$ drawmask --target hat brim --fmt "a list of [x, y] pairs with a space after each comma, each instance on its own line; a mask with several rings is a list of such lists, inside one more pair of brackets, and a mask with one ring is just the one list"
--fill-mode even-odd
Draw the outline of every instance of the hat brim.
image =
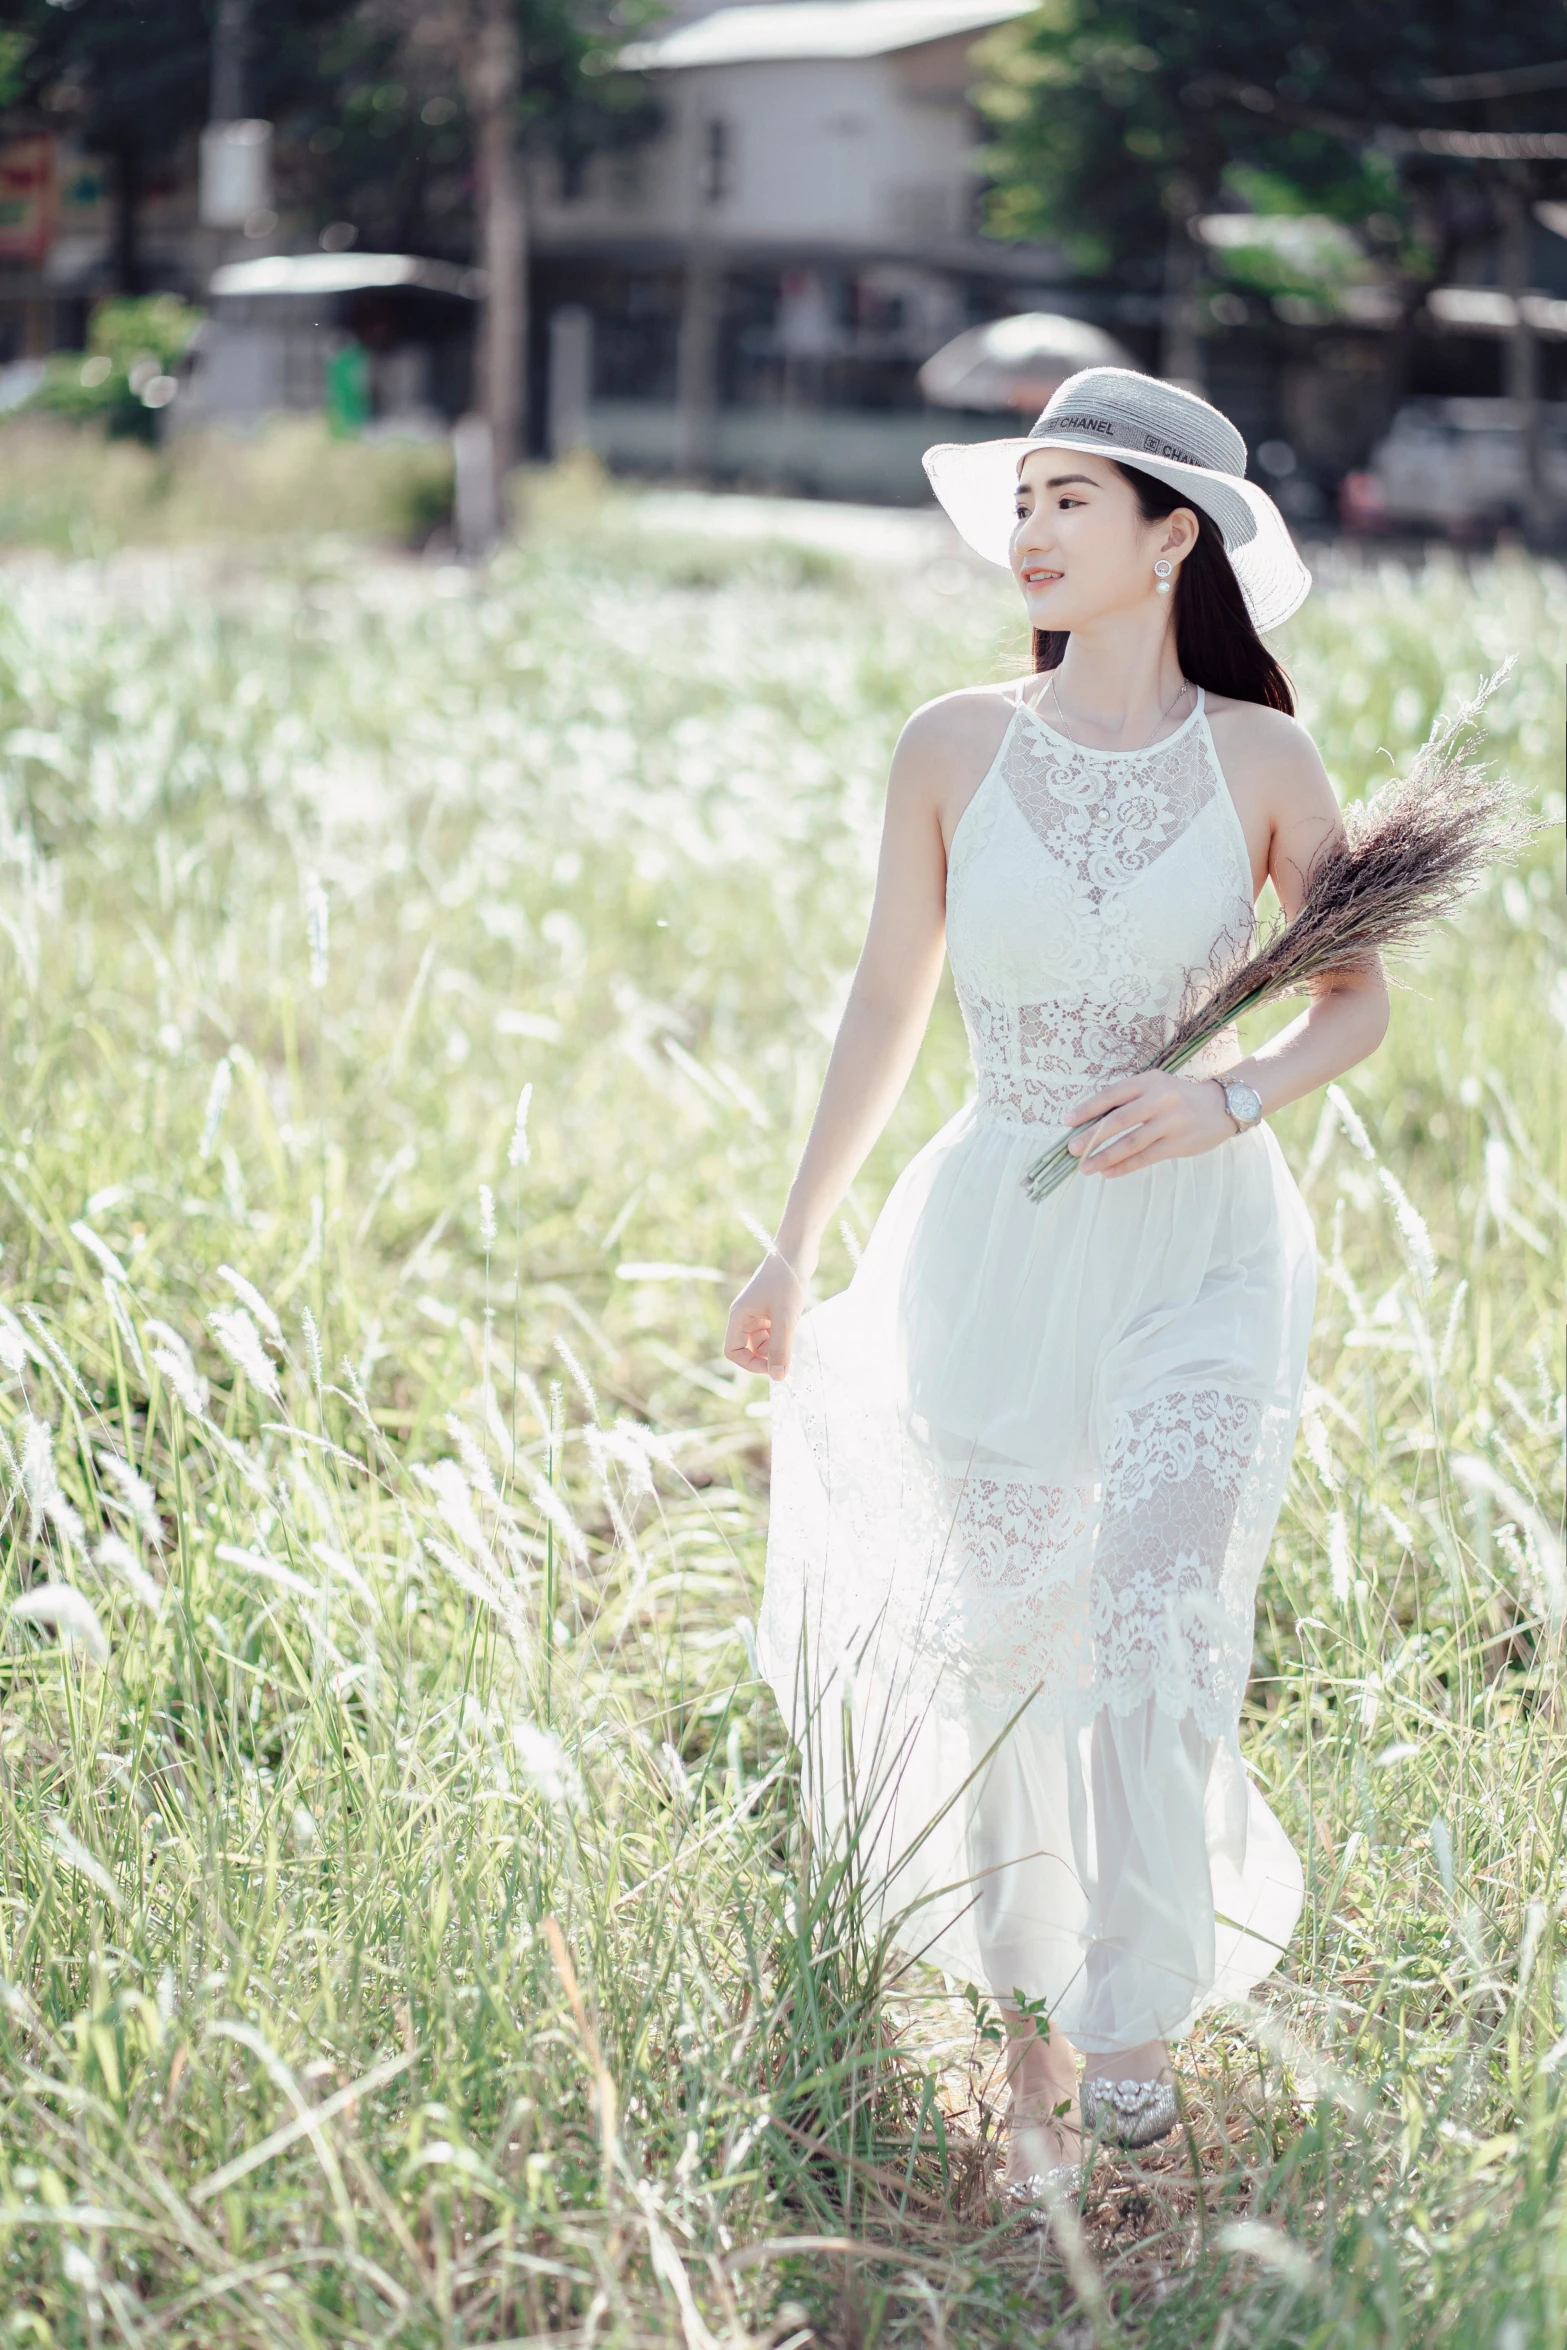
[[1005, 437], [981, 442], [935, 445], [925, 451], [922, 462], [936, 496], [967, 544], [985, 559], [1010, 569], [1014, 514], [1013, 498], [1018, 462], [1024, 454], [1050, 446], [1080, 450], [1134, 467], [1172, 486], [1211, 518], [1219, 529], [1257, 630], [1274, 629], [1301, 607], [1313, 583], [1274, 501], [1256, 483], [1128, 446], [1106, 445], [1068, 433]]

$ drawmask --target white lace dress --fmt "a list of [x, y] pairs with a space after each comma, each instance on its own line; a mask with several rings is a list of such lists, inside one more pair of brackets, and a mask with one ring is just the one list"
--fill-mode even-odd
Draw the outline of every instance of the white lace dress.
[[[1020, 688], [994, 761], [958, 825], [949, 856], [946, 939], [975, 1065], [976, 1095], [915, 1157], [893, 1187], [850, 1286], [802, 1318], [789, 1375], [775, 1386], [771, 1518], [758, 1653], [800, 1748], [807, 1799], [819, 1829], [850, 1844], [867, 1915], [898, 1947], [998, 1996], [1042, 1999], [1068, 2038], [1095, 2054], [1181, 2033], [1210, 2000], [1246, 1990], [1277, 1963], [1300, 1911], [1300, 1864], [1243, 1765], [1236, 1729], [1252, 1651], [1254, 1590], [1282, 1497], [1299, 1408], [1315, 1285], [1315, 1245], [1305, 1206], [1267, 1126], [1113, 1181], [1077, 1174], [1040, 1207], [1022, 1189], [1025, 1167], [1064, 1132], [1066, 1112], [1112, 1077], [1145, 1066], [1194, 989], [1251, 943], [1250, 858], [1202, 707], [1151, 749], [1120, 754], [1080, 748], [1042, 720]], [[1190, 1067], [1200, 1074], [1240, 1057], [1232, 1032]]]

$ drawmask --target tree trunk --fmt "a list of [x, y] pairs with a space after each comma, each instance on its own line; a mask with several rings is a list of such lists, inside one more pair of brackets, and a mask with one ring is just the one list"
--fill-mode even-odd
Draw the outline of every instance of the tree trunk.
[[1199, 207], [1196, 190], [1183, 176], [1167, 185], [1164, 197], [1169, 222], [1166, 246], [1160, 367], [1163, 377], [1200, 393], [1204, 388], [1203, 352], [1199, 331], [1197, 293], [1202, 271], [1202, 256], [1192, 228]]
[[136, 147], [128, 139], [114, 148], [112, 178], [112, 235], [116, 289], [121, 295], [134, 296], [143, 293], [139, 229], [139, 208], [141, 188], [141, 157]]
[[697, 481], [708, 478], [714, 461], [718, 405], [718, 344], [723, 281], [714, 257], [694, 241], [687, 257], [677, 349], [677, 400], [681, 472]]
[[497, 487], [524, 452], [527, 312], [527, 234], [525, 193], [515, 119], [521, 87], [521, 58], [513, 0], [474, 0], [470, 41], [466, 44], [465, 77], [468, 104], [474, 125], [480, 261], [487, 283], [479, 340], [477, 404], [491, 431]]
[[1506, 394], [1517, 405], [1524, 481], [1521, 508], [1522, 529], [1525, 540], [1534, 545], [1550, 538], [1553, 517], [1546, 510], [1547, 489], [1544, 474], [1537, 332], [1526, 308], [1531, 217], [1526, 190], [1511, 180], [1503, 180], [1497, 191], [1502, 228], [1501, 250], [1503, 287], [1513, 301], [1513, 318], [1507, 349]]
[[249, 0], [218, 0], [213, 26], [209, 119], [215, 123], [234, 122], [244, 117], [245, 70], [249, 31]]

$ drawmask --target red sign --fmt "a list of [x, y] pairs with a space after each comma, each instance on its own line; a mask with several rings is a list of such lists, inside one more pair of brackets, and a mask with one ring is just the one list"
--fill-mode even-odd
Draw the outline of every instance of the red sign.
[[56, 139], [46, 133], [13, 140], [0, 147], [0, 259], [38, 263], [46, 258], [55, 237], [57, 213]]

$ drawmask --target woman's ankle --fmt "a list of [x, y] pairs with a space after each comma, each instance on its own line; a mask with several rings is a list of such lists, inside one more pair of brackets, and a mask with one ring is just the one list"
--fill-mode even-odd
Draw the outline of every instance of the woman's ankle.
[[1048, 2118], [1014, 2124], [1006, 2136], [1005, 2177], [1013, 2185], [1081, 2161], [1084, 2143], [1081, 2122], [1075, 2112], [1070, 2117]]
[[1141, 2081], [1168, 2080], [1173, 2077], [1169, 2047], [1163, 2040], [1152, 2040], [1127, 2049], [1099, 2055], [1090, 2055], [1086, 2060], [1086, 2074], [1099, 2079]]

